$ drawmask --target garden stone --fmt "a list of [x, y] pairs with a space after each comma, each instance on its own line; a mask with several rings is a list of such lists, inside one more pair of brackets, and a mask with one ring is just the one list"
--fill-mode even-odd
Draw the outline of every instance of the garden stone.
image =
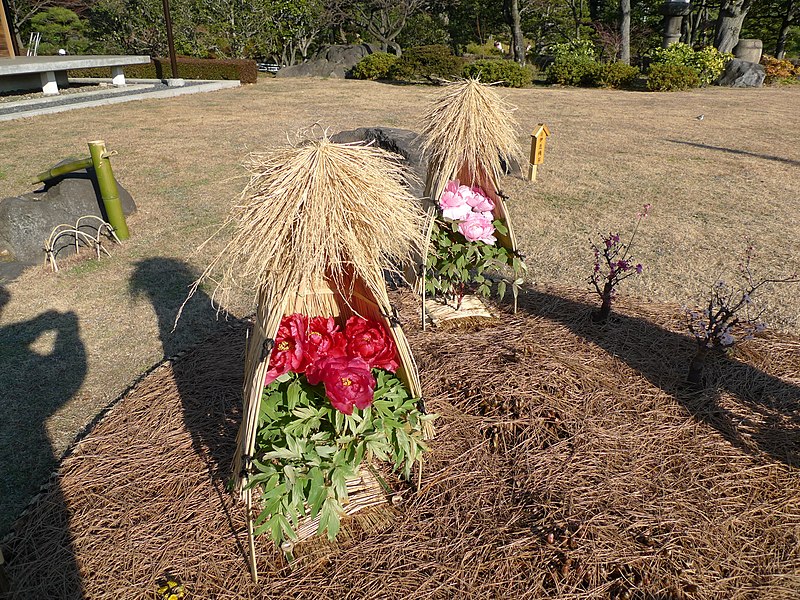
[[400, 155], [406, 160], [406, 166], [415, 174], [415, 180], [408, 181], [410, 192], [416, 197], [421, 197], [425, 188], [423, 184], [426, 176], [427, 163], [424, 159], [420, 146], [419, 135], [412, 131], [403, 129], [382, 127], [364, 127], [353, 130], [343, 131], [331, 136], [332, 141], [338, 143], [350, 143], [362, 141], [373, 142], [380, 148]]
[[740, 38], [739, 41], [733, 50], [734, 57], [744, 61], [758, 63], [762, 57], [763, 44], [761, 39], [750, 39]]
[[[338, 143], [349, 143], [361, 141], [373, 142], [382, 149], [401, 155], [406, 161], [407, 166], [411, 169], [417, 180], [408, 182], [410, 191], [415, 197], [422, 197], [424, 190], [424, 183], [427, 176], [427, 161], [423, 155], [420, 145], [419, 135], [415, 132], [403, 129], [384, 127], [363, 127], [354, 130], [342, 131], [331, 136], [332, 141]], [[500, 158], [505, 174], [522, 177], [522, 170], [519, 162], [514, 156], [507, 162]]]
[[319, 52], [306, 62], [281, 69], [276, 73], [276, 77], [322, 77], [345, 78], [348, 72], [364, 57], [375, 52], [379, 51], [379, 47], [373, 44], [362, 44], [345, 46], [340, 45], [327, 47]]
[[723, 74], [717, 82], [717, 85], [733, 87], [762, 87], [765, 76], [765, 71], [763, 66], [757, 63], [745, 61], [735, 58], [729, 61]]
[[[73, 224], [80, 216], [93, 215], [106, 219], [93, 171], [89, 168], [89, 173], [72, 173], [52, 181], [41, 190], [16, 197], [0, 199], [0, 279], [10, 279], [18, 275], [23, 267], [43, 263], [45, 257], [44, 246], [54, 227], [60, 224]], [[124, 214], [128, 215], [136, 211], [136, 205], [130, 194], [118, 183], [118, 188]], [[58, 257], [74, 252], [74, 245], [65, 244]]]

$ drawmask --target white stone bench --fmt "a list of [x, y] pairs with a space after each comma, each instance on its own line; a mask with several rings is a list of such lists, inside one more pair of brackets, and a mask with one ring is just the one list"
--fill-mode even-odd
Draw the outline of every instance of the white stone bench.
[[59, 95], [58, 85], [67, 86], [67, 70], [101, 67], [111, 67], [113, 86], [125, 86], [124, 66], [136, 64], [145, 64], [150, 62], [150, 56], [135, 55], [125, 56], [99, 55], [95, 56], [47, 56], [0, 58], [0, 92], [6, 91], [29, 90], [41, 88], [44, 95]]

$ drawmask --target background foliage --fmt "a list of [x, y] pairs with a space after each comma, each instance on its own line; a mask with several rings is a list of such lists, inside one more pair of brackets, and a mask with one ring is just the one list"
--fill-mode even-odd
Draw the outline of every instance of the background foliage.
[[[559, 44], [593, 49], [594, 58], [613, 63], [619, 54], [622, 42], [618, 23], [619, 2], [608, 0], [323, 0], [172, 0], [170, 4], [178, 53], [201, 58], [264, 58], [287, 65], [304, 60], [324, 45], [369, 42], [397, 55], [416, 46], [446, 45], [457, 55], [468, 51], [482, 58], [492, 54], [521, 61], [558, 54]], [[154, 56], [167, 55], [162, 0], [7, 0], [19, 42], [24, 46], [30, 31], [42, 32], [42, 54], [67, 44], [74, 51], [148, 53]], [[695, 48], [712, 45], [721, 3], [746, 6], [741, 36], [763, 39], [765, 52], [783, 58], [797, 57], [800, 49], [800, 2], [796, 0], [694, 0], [684, 25], [681, 41]], [[634, 61], [661, 43], [663, 0], [631, 0], [630, 46]], [[511, 56], [512, 7], [517, 7], [524, 57]], [[74, 16], [49, 12], [53, 7], [74, 12]], [[497, 41], [502, 45], [502, 51], [495, 51]], [[48, 17], [37, 17], [47, 11]]]

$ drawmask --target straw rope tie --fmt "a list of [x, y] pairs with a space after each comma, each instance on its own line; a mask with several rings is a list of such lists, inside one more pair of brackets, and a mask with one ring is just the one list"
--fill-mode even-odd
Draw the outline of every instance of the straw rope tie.
[[395, 305], [390, 305], [392, 313], [388, 314], [381, 311], [381, 315], [388, 320], [392, 327], [401, 327], [402, 324], [400, 320], [398, 311]]
[[268, 358], [271, 352], [275, 345], [274, 339], [268, 338], [263, 343], [262, 347], [261, 360], [262, 362]]

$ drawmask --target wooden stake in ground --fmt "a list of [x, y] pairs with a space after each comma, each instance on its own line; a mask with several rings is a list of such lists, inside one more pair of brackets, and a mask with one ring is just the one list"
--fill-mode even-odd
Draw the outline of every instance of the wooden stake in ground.
[[538, 165], [543, 164], [546, 140], [550, 133], [549, 129], [545, 124], [540, 123], [535, 131], [531, 135], [531, 150], [529, 162], [528, 181], [536, 181], [538, 170]]

